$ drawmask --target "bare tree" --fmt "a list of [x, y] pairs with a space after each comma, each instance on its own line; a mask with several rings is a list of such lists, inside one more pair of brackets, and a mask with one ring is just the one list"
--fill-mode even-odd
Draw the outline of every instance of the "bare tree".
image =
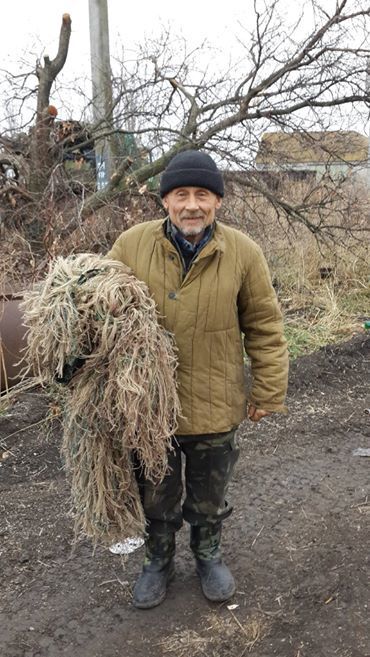
[[[197, 70], [196, 60], [200, 58], [200, 52], [187, 53], [185, 43], [179, 58], [178, 42], [171, 48], [170, 38], [144, 46], [133, 67], [123, 65], [116, 86], [116, 119], [121, 127], [121, 137], [133, 136], [150, 153], [150, 160], [129, 172], [123, 167], [120, 189], [125, 192], [140, 187], [161, 172], [175, 153], [192, 148], [206, 148], [217, 155], [223, 167], [232, 170], [251, 170], [260, 136], [266, 129], [309, 131], [314, 126], [326, 130], [332, 125], [344, 124], [345, 115], [365, 121], [368, 115], [369, 98], [365, 83], [367, 58], [370, 52], [365, 40], [369, 27], [370, 3], [353, 0], [340, 0], [330, 15], [315, 2], [310, 3], [310, 10], [315, 26], [311, 34], [304, 34], [302, 13], [291, 33], [278, 14], [278, 2], [255, 4], [255, 25], [252, 32], [242, 31], [240, 38], [244, 56], [233, 67], [216, 76], [204, 70]], [[279, 205], [291, 220], [303, 221], [312, 232], [323, 228], [321, 219], [317, 225], [304, 215], [304, 208], [294, 209], [286, 202]], [[82, 214], [87, 214], [110, 198], [115, 189], [109, 188], [91, 198]], [[271, 194], [259, 177], [249, 175], [248, 184], [262, 193]]]
[[[120, 150], [115, 172], [108, 186], [103, 190], [81, 198], [75, 220], [69, 223], [69, 231], [118, 194], [126, 196], [155, 188], [155, 180], [174, 154], [189, 149], [206, 149], [214, 154], [223, 168], [230, 172], [238, 172], [240, 182], [268, 199], [276, 210], [293, 222], [303, 223], [310, 231], [321, 235], [334, 230], [323, 211], [312, 213], [308, 196], [297, 205], [271, 190], [261, 177], [253, 173], [254, 161], [260, 137], [266, 129], [310, 131], [313, 127], [326, 130], [331, 126], [343, 125], [349, 115], [352, 122], [367, 119], [370, 99], [365, 85], [366, 59], [370, 53], [367, 41], [369, 30], [370, 0], [339, 0], [330, 14], [315, 0], [304, 5], [294, 25], [280, 14], [278, 1], [254, 0], [254, 25], [251, 31], [240, 25], [238, 45], [241, 55], [224, 70], [216, 73], [207, 63], [207, 56], [202, 48], [188, 53], [186, 42], [180, 49], [178, 39], [172, 44], [170, 33], [159, 39], [143, 45], [136, 56], [115, 65], [113, 110], [115, 131]], [[39, 170], [48, 162], [43, 135], [46, 108], [51, 86], [67, 55], [70, 30], [70, 17], [63, 19], [60, 46], [56, 59], [38, 68], [39, 87], [38, 96], [39, 101], [34, 142], [37, 146], [34, 157], [39, 159]], [[316, 195], [316, 208], [323, 208], [323, 195]], [[97, 139], [108, 136], [96, 129]], [[308, 34], [306, 23], [314, 26]], [[128, 143], [135, 144], [135, 149], [128, 149]], [[214, 57], [209, 53], [208, 62]]]

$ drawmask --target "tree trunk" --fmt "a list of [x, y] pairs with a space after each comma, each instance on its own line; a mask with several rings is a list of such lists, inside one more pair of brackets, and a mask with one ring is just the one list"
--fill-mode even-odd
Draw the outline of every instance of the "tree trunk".
[[52, 143], [51, 136], [54, 121], [57, 111], [50, 103], [50, 93], [52, 85], [65, 63], [67, 57], [71, 31], [71, 19], [69, 14], [63, 14], [57, 56], [51, 61], [48, 56], [44, 56], [44, 67], [39, 63], [36, 69], [39, 85], [37, 99], [37, 106], [36, 123], [31, 134], [31, 160], [30, 191], [40, 196], [47, 186], [53, 163]]

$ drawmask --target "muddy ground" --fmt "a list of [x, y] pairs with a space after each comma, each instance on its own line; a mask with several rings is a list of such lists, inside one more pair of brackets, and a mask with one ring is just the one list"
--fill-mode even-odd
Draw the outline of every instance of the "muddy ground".
[[187, 545], [187, 527], [178, 534], [177, 575], [162, 606], [149, 611], [137, 611], [130, 603], [133, 583], [140, 569], [142, 548], [123, 560], [100, 547], [93, 553], [88, 541], [81, 542], [72, 550], [72, 521], [67, 516], [69, 493], [58, 452], [59, 431], [48, 433], [43, 419], [49, 408], [44, 396], [34, 393], [22, 394], [10, 410], [0, 416], [1, 570], [0, 657], [185, 657], [273, 657], [363, 657], [370, 655], [369, 579], [370, 511], [369, 490], [369, 458], [352, 455], [356, 448], [370, 448], [369, 384], [370, 380], [370, 338], [362, 334], [343, 344], [325, 349], [294, 362], [291, 369], [289, 401], [290, 416], [269, 418], [255, 426], [247, 422], [240, 429], [241, 455], [230, 492], [236, 509], [225, 525], [224, 552], [237, 580], [237, 592], [231, 603], [213, 604], [203, 599]]

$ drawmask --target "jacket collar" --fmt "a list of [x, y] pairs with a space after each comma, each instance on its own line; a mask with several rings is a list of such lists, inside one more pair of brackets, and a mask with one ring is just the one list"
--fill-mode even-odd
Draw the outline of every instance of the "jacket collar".
[[[223, 225], [215, 219], [214, 225], [213, 234], [198, 256], [200, 258], [211, 254], [217, 251], [221, 253], [225, 252], [225, 242], [223, 232]], [[174, 250], [175, 247], [167, 236], [167, 229], [169, 218], [167, 217], [164, 221], [160, 223], [154, 232], [155, 238], [163, 244], [167, 250]]]

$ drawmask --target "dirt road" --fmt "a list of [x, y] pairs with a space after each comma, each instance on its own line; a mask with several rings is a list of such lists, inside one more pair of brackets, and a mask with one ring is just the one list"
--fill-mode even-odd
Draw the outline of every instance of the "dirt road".
[[45, 398], [35, 393], [24, 394], [0, 419], [1, 562], [0, 657], [241, 657], [249, 655], [256, 657], [364, 657], [370, 655], [369, 580], [369, 547], [370, 543], [369, 458], [352, 455], [356, 448], [370, 448], [370, 385], [370, 338], [359, 334], [344, 344], [324, 349], [293, 364], [290, 377], [289, 416], [267, 418], [257, 426], [247, 423], [240, 430], [241, 455], [230, 492], [235, 511], [225, 525], [224, 552], [237, 580], [237, 592], [230, 604], [209, 604], [202, 596], [187, 545], [188, 533], [186, 526], [179, 534], [177, 557], [177, 576], [163, 605], [150, 611], [136, 611], [130, 603], [131, 591], [143, 555], [140, 548], [125, 561], [99, 546], [93, 554], [88, 540], [71, 549], [72, 522], [68, 515], [68, 490], [58, 452], [59, 430], [48, 433], [43, 419], [48, 408]]

